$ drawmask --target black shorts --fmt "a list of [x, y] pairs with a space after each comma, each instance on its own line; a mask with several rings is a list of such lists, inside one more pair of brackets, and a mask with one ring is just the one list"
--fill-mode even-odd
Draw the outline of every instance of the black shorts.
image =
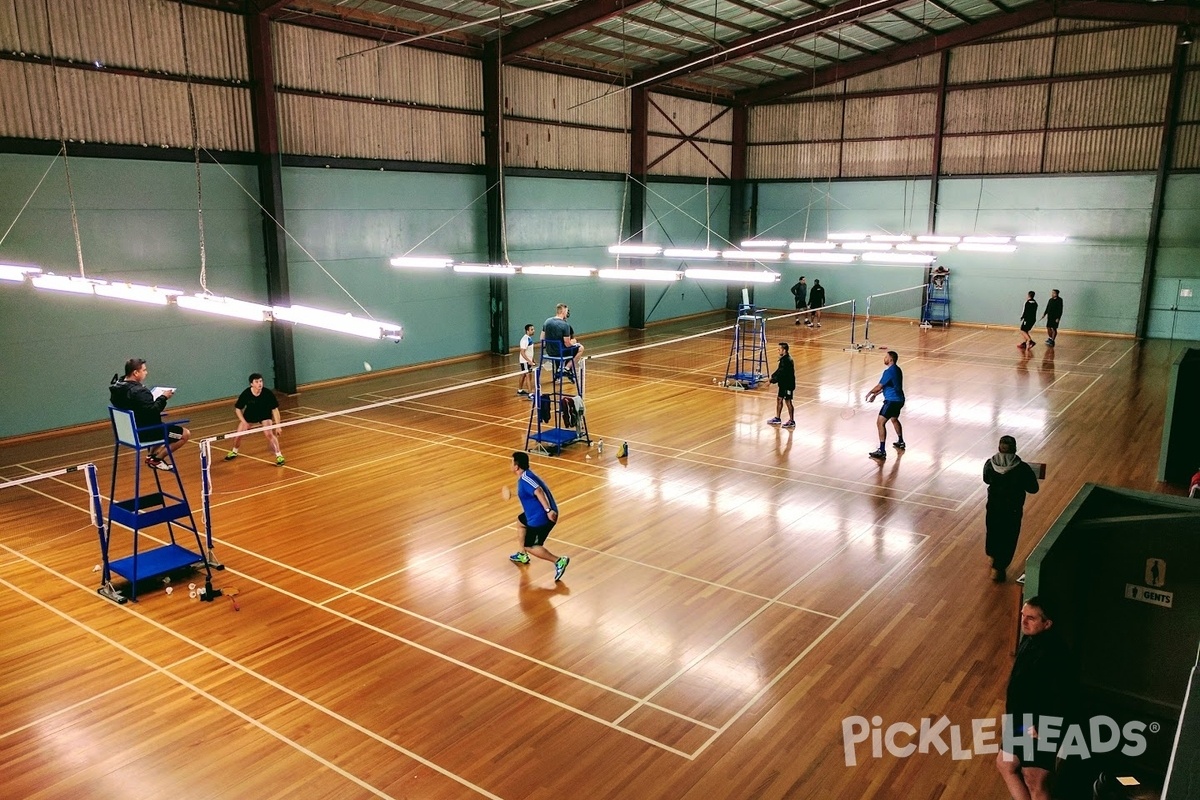
[[1029, 332], [1034, 326], [1035, 322], [1025, 321], [1023, 319], [1020, 325], [1020, 330], [1023, 332]]
[[904, 399], [899, 401], [884, 401], [878, 414], [885, 419], [889, 419], [898, 418], [905, 403]]
[[778, 398], [784, 400], [792, 400], [794, 396], [794, 389], [788, 388], [786, 389], [779, 385], [778, 392]]
[[1058, 329], [1059, 325], [1060, 318], [1047, 318], [1046, 327], [1050, 329]]
[[543, 546], [556, 523], [553, 519], [540, 526], [529, 526], [526, 515], [522, 512], [518, 518], [518, 522], [525, 527], [526, 532], [524, 542], [525, 547]]

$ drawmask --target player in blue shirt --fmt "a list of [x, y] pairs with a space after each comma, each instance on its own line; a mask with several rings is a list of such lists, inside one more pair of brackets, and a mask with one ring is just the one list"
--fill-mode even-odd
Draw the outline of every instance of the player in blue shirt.
[[896, 351], [887, 351], [883, 359], [885, 367], [879, 382], [866, 395], [867, 402], [872, 402], [882, 392], [884, 401], [877, 418], [877, 429], [880, 441], [878, 449], [868, 454], [872, 458], [880, 460], [886, 459], [886, 422], [890, 419], [899, 439], [893, 445], [898, 450], [903, 451], [906, 447], [904, 440], [902, 427], [899, 416], [905, 402], [905, 396], [903, 388], [903, 372], [897, 365], [898, 357]]
[[512, 454], [512, 468], [517, 477], [517, 494], [523, 509], [518, 518], [521, 549], [509, 557], [515, 564], [528, 564], [530, 554], [554, 563], [555, 567], [554, 581], [559, 582], [570, 561], [569, 557], [557, 557], [544, 546], [550, 532], [558, 521], [558, 506], [545, 482], [529, 470], [529, 457], [527, 452], [517, 451]]

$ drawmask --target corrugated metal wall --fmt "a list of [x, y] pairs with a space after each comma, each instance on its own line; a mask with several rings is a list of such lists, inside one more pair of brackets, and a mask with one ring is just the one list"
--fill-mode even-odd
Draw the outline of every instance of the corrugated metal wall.
[[625, 131], [608, 132], [553, 124], [509, 120], [504, 123], [505, 164], [514, 167], [619, 173], [627, 172], [629, 165], [629, 137]]
[[[0, 48], [47, 58], [39, 63], [0, 61], [0, 136], [58, 140], [61, 136], [74, 141], [190, 148], [192, 144], [186, 82], [49, 65], [51, 35], [56, 60], [82, 62], [105, 67], [185, 75], [179, 12], [183, 9], [190, 74], [204, 78], [243, 82], [249, 78], [241, 20], [238, 16], [157, 0], [56, 0], [50, 4], [51, 27], [47, 27], [46, 8], [40, 0], [13, 0], [0, 11]], [[241, 87], [193, 84], [200, 146], [215, 150], [251, 150], [253, 146], [249, 90]]]
[[280, 135], [282, 152], [293, 154], [460, 164], [483, 164], [482, 119], [476, 114], [443, 112], [392, 105], [284, 93], [279, 96]]
[[655, 93], [649, 95], [650, 106], [647, 123], [650, 134], [647, 149], [650, 174], [714, 178], [728, 177], [731, 169], [733, 112], [723, 105]]
[[[1058, 29], [1073, 32], [1056, 38], [1042, 35], [1054, 31], [1056, 23], [1048, 22], [1011, 34], [1008, 39], [953, 49], [949, 54], [941, 172], [948, 174], [995, 174], [1153, 170], [1157, 164], [1169, 88], [1169, 69], [1175, 50], [1176, 31], [1171, 25], [1113, 29], [1098, 23], [1061, 23]], [[931, 174], [937, 95], [928, 92], [845, 98], [844, 142], [835, 176], [911, 176]], [[750, 177], [828, 178], [833, 157], [802, 141], [833, 138], [841, 103], [834, 100], [762, 107], [750, 110]], [[939, 57], [930, 57], [846, 82], [848, 92], [935, 85]], [[1176, 168], [1200, 167], [1200, 125], [1184, 124], [1178, 131]], [[1200, 122], [1200, 76], [1190, 72], [1184, 89], [1181, 122]], [[1149, 69], [1156, 74], [1105, 77], [1102, 73]], [[1009, 85], [954, 89], [954, 85], [1009, 81]]]
[[282, 89], [299, 89], [349, 97], [414, 103], [447, 108], [482, 111], [482, 80], [478, 60], [408, 47], [394, 46], [363, 53], [378, 44], [369, 40], [292, 25], [276, 23], [272, 25], [272, 34], [277, 86]]
[[503, 75], [504, 112], [520, 119], [504, 122], [505, 162], [509, 166], [530, 168], [625, 173], [629, 165], [629, 94], [603, 83], [515, 68], [505, 68]]

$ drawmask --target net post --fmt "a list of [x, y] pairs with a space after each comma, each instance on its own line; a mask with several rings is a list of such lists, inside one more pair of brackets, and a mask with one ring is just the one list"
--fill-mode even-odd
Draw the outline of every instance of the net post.
[[201, 480], [201, 512], [205, 534], [205, 561], [206, 567], [224, 571], [224, 566], [215, 555], [212, 535], [210, 498], [212, 493], [211, 464], [211, 445], [212, 439], [205, 439], [200, 442]]
[[87, 463], [85, 467], [85, 477], [89, 494], [89, 501], [90, 515], [98, 533], [101, 552], [101, 585], [97, 590], [100, 595], [119, 604], [125, 603], [127, 598], [116, 590], [111, 583], [111, 577], [109, 555], [109, 537], [106, 529], [98, 480], [97, 468], [94, 463]]

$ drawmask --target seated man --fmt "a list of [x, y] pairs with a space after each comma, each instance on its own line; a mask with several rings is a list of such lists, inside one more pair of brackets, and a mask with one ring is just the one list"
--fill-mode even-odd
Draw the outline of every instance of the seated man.
[[574, 376], [575, 357], [583, 351], [583, 347], [574, 336], [573, 326], [566, 322], [570, 315], [569, 306], [560, 302], [556, 307], [556, 315], [545, 321], [542, 333], [542, 342], [543, 352], [548, 356], [564, 358], [562, 370], [565, 374], [573, 380]]
[[[126, 360], [124, 379], [114, 378], [110, 386], [110, 402], [115, 408], [133, 411], [136, 426], [141, 430], [148, 429], [142, 435], [146, 438], [155, 438], [161, 434], [162, 414], [169, 398], [173, 396], [174, 389], [165, 390], [157, 400], [143, 382], [148, 375], [147, 362], [139, 357]], [[167, 448], [173, 452], [189, 440], [191, 434], [188, 429], [175, 425], [167, 425], [163, 445], [151, 447], [146, 458], [147, 465], [160, 470], [172, 470], [171, 465], [166, 462]]]

